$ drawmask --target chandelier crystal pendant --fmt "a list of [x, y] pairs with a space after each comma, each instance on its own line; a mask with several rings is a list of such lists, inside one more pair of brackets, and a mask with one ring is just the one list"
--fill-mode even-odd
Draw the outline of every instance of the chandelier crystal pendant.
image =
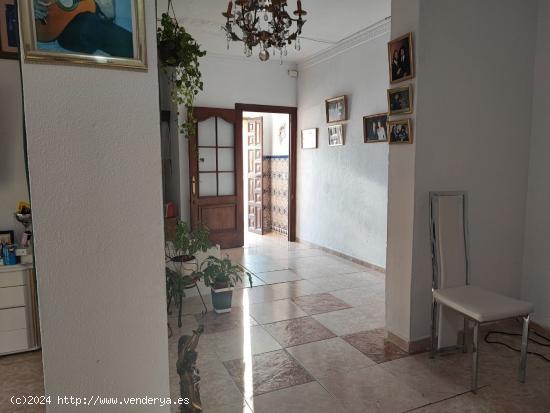
[[228, 50], [231, 41], [239, 41], [244, 43], [244, 54], [248, 57], [252, 56], [254, 47], [259, 46], [259, 59], [266, 62], [270, 57], [270, 49], [273, 54], [278, 53], [281, 58], [287, 55], [287, 47], [294, 43], [295, 50], [301, 50], [299, 35], [305, 22], [302, 17], [308, 14], [302, 7], [301, 1], [297, 0], [297, 8], [294, 12], [294, 19], [286, 10], [288, 0], [230, 0], [226, 11], [221, 14], [228, 20], [222, 28], [226, 33], [227, 45]]

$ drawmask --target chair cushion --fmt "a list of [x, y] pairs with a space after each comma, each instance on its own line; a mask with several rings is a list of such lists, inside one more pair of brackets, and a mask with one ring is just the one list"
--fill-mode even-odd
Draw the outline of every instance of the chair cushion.
[[474, 286], [469, 285], [459, 287], [438, 289], [433, 292], [434, 299], [439, 303], [448, 307], [470, 318], [479, 322], [484, 322], [501, 320], [518, 316], [524, 316], [530, 314], [535, 310], [531, 303], [515, 299]]

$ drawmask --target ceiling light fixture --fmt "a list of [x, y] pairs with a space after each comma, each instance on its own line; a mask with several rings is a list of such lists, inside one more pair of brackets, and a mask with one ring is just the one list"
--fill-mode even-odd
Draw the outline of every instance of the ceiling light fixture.
[[287, 55], [287, 47], [294, 42], [295, 50], [301, 50], [299, 35], [305, 22], [302, 17], [307, 15], [306, 11], [302, 9], [301, 1], [297, 0], [297, 9], [293, 13], [296, 18], [291, 17], [286, 10], [288, 0], [229, 0], [226, 12], [221, 13], [227, 20], [226, 24], [221, 28], [226, 31], [227, 45], [228, 50], [231, 41], [239, 41], [244, 43], [244, 54], [249, 58], [252, 54], [252, 48], [260, 46], [259, 57], [260, 61], [267, 61], [270, 57], [270, 49], [273, 54], [278, 53], [281, 59]]

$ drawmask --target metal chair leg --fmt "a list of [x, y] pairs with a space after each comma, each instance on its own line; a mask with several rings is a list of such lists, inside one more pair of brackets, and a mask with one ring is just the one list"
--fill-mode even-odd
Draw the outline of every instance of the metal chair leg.
[[474, 326], [473, 335], [473, 361], [472, 368], [471, 385], [471, 389], [473, 393], [477, 393], [478, 384], [479, 350], [479, 323], [475, 322]]
[[436, 333], [437, 323], [437, 303], [434, 298], [432, 301], [431, 328], [431, 345], [430, 358], [434, 358], [437, 351]]
[[526, 375], [527, 353], [528, 349], [529, 327], [530, 317], [528, 314], [527, 316], [523, 318], [523, 327], [521, 348], [521, 352], [519, 372], [519, 380], [521, 383], [525, 383]]
[[204, 314], [203, 315], [207, 313], [208, 309], [206, 305], [200, 290], [198, 285], [199, 284], [195, 283], [195, 287], [196, 287], [201, 300], [203, 305], [204, 310], [202, 314]]

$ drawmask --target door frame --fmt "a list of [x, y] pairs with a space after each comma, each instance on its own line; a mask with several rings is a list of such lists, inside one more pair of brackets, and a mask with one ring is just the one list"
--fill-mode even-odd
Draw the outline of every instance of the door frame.
[[[243, 133], [242, 129], [243, 117], [243, 112], [259, 112], [285, 114], [289, 114], [290, 128], [289, 153], [289, 203], [288, 207], [289, 211], [288, 220], [288, 242], [296, 242], [296, 196], [297, 174], [297, 152], [298, 148], [297, 125], [297, 107], [278, 106], [251, 104], [235, 103], [236, 119], [236, 137], [242, 140]], [[241, 204], [244, 204], [243, 185], [243, 176], [241, 176], [237, 183], [239, 189], [236, 193], [240, 194], [242, 200]], [[242, 153], [242, 144], [241, 146], [241, 155]]]

